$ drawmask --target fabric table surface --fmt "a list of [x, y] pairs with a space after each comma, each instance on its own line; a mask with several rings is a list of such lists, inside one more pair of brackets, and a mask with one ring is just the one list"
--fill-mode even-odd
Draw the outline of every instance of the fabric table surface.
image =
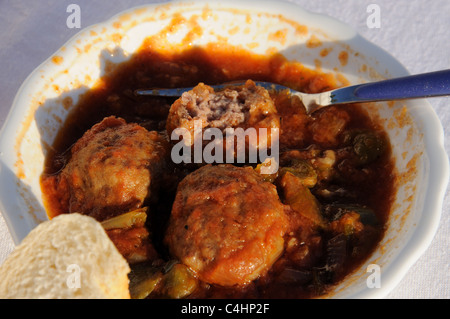
[[[307, 10], [332, 16], [356, 29], [361, 35], [390, 53], [398, 60], [413, 74], [450, 69], [450, 0], [396, 0], [291, 0]], [[43, 0], [39, 1], [21, 0], [2, 0], [0, 4], [0, 112], [0, 127], [4, 122], [18, 89], [32, 71], [80, 30], [67, 28], [66, 21], [68, 16], [67, 9], [70, 4], [77, 4], [81, 9], [81, 28], [104, 21], [116, 14], [132, 7], [155, 2], [150, 0]], [[449, 267], [450, 259], [449, 252], [450, 198], [447, 190], [444, 202], [440, 226], [429, 248], [413, 266], [399, 284], [386, 298], [423, 299], [446, 299], [450, 297]], [[445, 97], [428, 99], [441, 121], [445, 132], [445, 147], [448, 154], [450, 148], [450, 99]], [[14, 248], [14, 244], [2, 215], [0, 213], [0, 266]], [[369, 28], [367, 21], [370, 14], [369, 5], [377, 5], [381, 17], [379, 28]]]

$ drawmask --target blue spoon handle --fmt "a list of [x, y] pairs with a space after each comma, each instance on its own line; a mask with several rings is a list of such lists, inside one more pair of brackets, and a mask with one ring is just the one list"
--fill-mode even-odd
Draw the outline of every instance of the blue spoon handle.
[[332, 104], [353, 102], [376, 101], [398, 100], [407, 99], [433, 97], [450, 95], [450, 70], [443, 70], [434, 72], [415, 75], [364, 84], [357, 85], [335, 90], [331, 93]]

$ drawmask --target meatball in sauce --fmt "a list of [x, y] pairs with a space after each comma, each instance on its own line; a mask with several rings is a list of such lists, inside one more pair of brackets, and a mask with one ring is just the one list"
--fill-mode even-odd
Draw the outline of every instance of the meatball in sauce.
[[210, 128], [218, 128], [223, 132], [227, 128], [273, 128], [280, 128], [279, 117], [275, 105], [267, 90], [259, 86], [249, 79], [244, 85], [240, 86], [230, 86], [221, 91], [215, 92], [213, 88], [205, 84], [201, 83], [188, 92], [185, 92], [171, 107], [167, 122], [167, 130], [170, 135], [176, 128], [185, 128], [189, 130], [193, 137], [194, 121], [196, 120], [201, 121], [201, 129]]
[[170, 251], [197, 274], [200, 279], [208, 283], [224, 286], [244, 285], [266, 273], [284, 250], [284, 236], [288, 228], [288, 220], [285, 210], [288, 208], [281, 203], [274, 185], [263, 181], [261, 176], [251, 168], [243, 168], [226, 165], [211, 166], [207, 165], [193, 172], [181, 182], [174, 202], [166, 237]]
[[[216, 130], [216, 134], [220, 136], [213, 139], [214, 143], [218, 143], [222, 149], [219, 154], [215, 153], [214, 157], [219, 157], [221, 161], [226, 162], [226, 158], [237, 158], [240, 163], [247, 153], [249, 158], [258, 152], [266, 152], [279, 142], [280, 119], [273, 101], [268, 91], [251, 80], [247, 80], [244, 85], [231, 85], [222, 90], [215, 91], [211, 86], [200, 83], [191, 90], [182, 94], [182, 96], [173, 103], [170, 109], [166, 126], [168, 135], [175, 141], [179, 135], [183, 135], [183, 144], [190, 148], [196, 143], [204, 148], [208, 148], [209, 139], [203, 137], [206, 130]], [[241, 137], [248, 133], [248, 137]], [[205, 163], [212, 163], [206, 159]]]
[[64, 168], [57, 174], [46, 179], [45, 183], [53, 188], [58, 201], [53, 200], [56, 212], [61, 213], [79, 213], [88, 215], [100, 221], [141, 207], [145, 202], [151, 198], [152, 192], [158, 185], [167, 155], [166, 141], [158, 132], [150, 132], [137, 124], [127, 123], [123, 119], [110, 116], [94, 126], [83, 135], [71, 148], [71, 156]]

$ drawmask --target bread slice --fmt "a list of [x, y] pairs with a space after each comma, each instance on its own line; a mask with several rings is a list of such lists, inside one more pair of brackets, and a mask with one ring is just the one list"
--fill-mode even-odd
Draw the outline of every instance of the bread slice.
[[90, 217], [78, 214], [64, 214], [42, 223], [32, 230], [22, 242], [10, 255], [0, 268], [0, 298], [7, 299], [116, 299], [130, 298], [128, 274], [130, 270], [129, 266], [107, 235], [100, 223]]

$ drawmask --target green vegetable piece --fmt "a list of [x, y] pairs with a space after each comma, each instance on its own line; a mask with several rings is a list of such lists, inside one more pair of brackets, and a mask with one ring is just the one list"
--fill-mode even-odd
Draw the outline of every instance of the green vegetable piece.
[[133, 266], [129, 275], [130, 282], [129, 286], [130, 294], [131, 299], [144, 299], [150, 295], [154, 291], [158, 285], [162, 280], [163, 276], [162, 272], [157, 268], [143, 264], [138, 264]]
[[285, 203], [289, 205], [295, 211], [305, 217], [311, 220], [316, 225], [324, 228], [326, 224], [321, 214], [320, 205], [318, 201], [307, 187], [303, 184], [303, 180], [297, 176], [287, 171], [283, 176], [281, 180], [281, 186], [283, 189]]
[[313, 167], [308, 161], [300, 159], [293, 159], [290, 167], [282, 167], [280, 170], [280, 176], [288, 172], [299, 178], [304, 186], [311, 188], [315, 186], [317, 182], [317, 173]]
[[195, 291], [198, 286], [198, 282], [191, 272], [188, 267], [182, 264], [174, 264], [170, 269], [164, 276], [163, 281], [163, 294], [169, 298], [176, 299], [180, 299], [188, 296]]
[[102, 222], [102, 225], [105, 230], [118, 229], [125, 229], [137, 226], [144, 226], [147, 216], [147, 207], [141, 208], [109, 219]]
[[353, 149], [359, 160], [360, 164], [369, 164], [373, 162], [379, 158], [384, 152], [386, 148], [386, 143], [384, 139], [378, 134], [374, 132], [367, 132], [356, 135], [353, 141]]
[[354, 207], [349, 207], [349, 208], [360, 215], [360, 221], [365, 225], [372, 225], [372, 226], [376, 225], [380, 222], [379, 221], [375, 213], [372, 209], [366, 207], [360, 206], [352, 206]]
[[365, 225], [369, 225], [374, 226], [380, 223], [374, 211], [370, 208], [363, 206], [359, 205], [343, 204], [331, 204], [326, 207], [326, 210], [331, 211], [333, 216], [330, 216], [332, 220], [336, 220], [342, 217], [345, 213], [352, 212], [359, 214], [361, 223]]

